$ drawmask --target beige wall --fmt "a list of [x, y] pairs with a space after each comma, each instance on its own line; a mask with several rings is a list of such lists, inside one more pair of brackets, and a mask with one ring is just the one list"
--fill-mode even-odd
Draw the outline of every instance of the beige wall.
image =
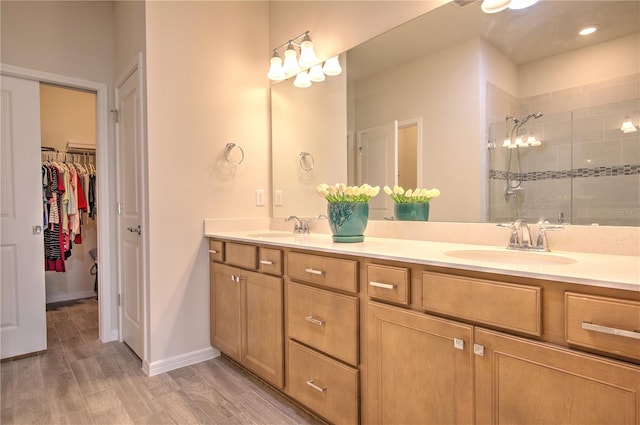
[[414, 18], [447, 2], [449, 0], [380, 1], [354, 0], [356, 1], [270, 1], [269, 49], [272, 49], [286, 42], [291, 38], [307, 30], [311, 31], [311, 35], [317, 56], [321, 60], [345, 51], [398, 25]]
[[[146, 7], [149, 207], [150, 303], [151, 362], [209, 347], [208, 253], [203, 234], [203, 218], [238, 217], [269, 217], [270, 205], [255, 207], [255, 190], [261, 188], [268, 194], [270, 190], [270, 156], [268, 102], [268, 2], [184, 2], [147, 2]], [[223, 160], [224, 146], [231, 141], [238, 143], [245, 152], [244, 162], [235, 168]]]
[[66, 150], [66, 145], [69, 140], [90, 144], [95, 144], [96, 136], [96, 98], [95, 93], [67, 89], [41, 83], [40, 88], [41, 134], [41, 144], [62, 151]]

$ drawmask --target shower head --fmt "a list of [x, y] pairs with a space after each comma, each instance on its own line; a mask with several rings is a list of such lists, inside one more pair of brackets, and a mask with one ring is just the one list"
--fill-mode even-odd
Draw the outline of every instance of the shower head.
[[528, 120], [532, 118], [537, 119], [544, 115], [540, 112], [535, 112], [526, 116], [520, 120], [514, 119], [514, 122], [516, 122], [516, 127], [520, 127], [525, 124]]

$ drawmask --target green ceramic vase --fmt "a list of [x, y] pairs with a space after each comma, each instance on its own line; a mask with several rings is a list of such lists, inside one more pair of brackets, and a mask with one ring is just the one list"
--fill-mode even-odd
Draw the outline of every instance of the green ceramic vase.
[[364, 232], [366, 228], [368, 220], [369, 206], [367, 202], [330, 202], [327, 207], [329, 225], [333, 234], [333, 242], [362, 242], [364, 239]]
[[394, 206], [394, 215], [396, 220], [405, 221], [428, 221], [430, 204], [429, 202], [424, 202], [422, 203], [396, 203]]

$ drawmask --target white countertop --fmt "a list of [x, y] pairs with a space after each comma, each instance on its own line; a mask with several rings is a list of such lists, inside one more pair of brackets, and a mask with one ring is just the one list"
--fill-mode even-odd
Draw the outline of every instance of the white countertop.
[[319, 233], [307, 235], [300, 235], [279, 231], [205, 231], [205, 236], [268, 245], [305, 249], [326, 253], [355, 255], [372, 258], [508, 275], [560, 281], [570, 283], [627, 290], [640, 292], [640, 257], [633, 256], [585, 253], [579, 252], [555, 251], [549, 253], [514, 251], [492, 246], [372, 237], [365, 236], [364, 242], [356, 243], [333, 243], [331, 235]]

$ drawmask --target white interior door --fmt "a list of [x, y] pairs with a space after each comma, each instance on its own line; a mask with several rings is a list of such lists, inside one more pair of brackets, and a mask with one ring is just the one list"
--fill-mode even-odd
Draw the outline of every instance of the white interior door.
[[144, 322], [145, 318], [144, 301], [144, 260], [142, 228], [142, 144], [143, 138], [140, 70], [136, 67], [131, 74], [116, 87], [116, 99], [118, 112], [117, 129], [118, 161], [118, 188], [119, 210], [118, 223], [119, 245], [118, 243], [121, 312], [121, 338], [140, 358], [144, 360]]
[[[387, 185], [392, 186], [397, 183], [398, 121], [394, 121], [388, 124], [381, 126], [359, 131], [357, 143], [358, 155], [358, 185], [366, 183], [372, 186], [382, 186]], [[377, 220], [393, 216], [393, 201], [381, 191], [381, 195], [374, 198], [369, 202], [369, 218]]]
[[3, 359], [46, 349], [46, 308], [44, 278], [44, 243], [42, 234], [43, 218], [42, 184], [40, 160], [40, 114], [39, 83], [35, 81], [1, 76], [1, 159], [0, 178], [1, 254], [0, 354]]

